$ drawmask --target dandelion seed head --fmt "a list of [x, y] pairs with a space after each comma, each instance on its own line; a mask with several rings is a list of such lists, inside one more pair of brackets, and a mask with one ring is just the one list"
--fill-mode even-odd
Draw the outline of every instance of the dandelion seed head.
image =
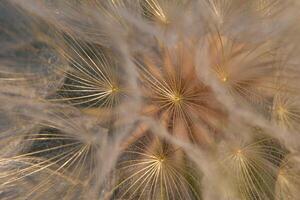
[[117, 199], [140, 200], [215, 200], [223, 199], [266, 200], [297, 199], [300, 187], [298, 130], [300, 122], [299, 79], [298, 33], [299, 7], [295, 0], [88, 0], [45, 1], [31, 0], [25, 1], [3, 0], [0, 4], [0, 42], [3, 47], [0, 51], [0, 143], [4, 150], [0, 149], [0, 198], [11, 199]]
[[[163, 198], [172, 199], [188, 199], [199, 198], [195, 192], [195, 185], [191, 185], [187, 182], [189, 178], [196, 179], [192, 173], [192, 171], [186, 171], [184, 164], [180, 161], [185, 158], [183, 153], [180, 148], [176, 148], [172, 145], [163, 140], [159, 139], [155, 136], [149, 136], [148, 134], [142, 138], [130, 148], [124, 152], [124, 155], [130, 156], [128, 160], [120, 160], [118, 168], [122, 176], [120, 182], [117, 186], [121, 192], [117, 192], [116, 197], [119, 198], [126, 198], [133, 199], [139, 197], [151, 199]], [[131, 183], [131, 185], [127, 184]]]

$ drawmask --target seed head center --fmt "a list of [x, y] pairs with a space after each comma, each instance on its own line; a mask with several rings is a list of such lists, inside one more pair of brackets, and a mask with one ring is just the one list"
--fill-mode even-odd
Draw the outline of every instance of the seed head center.
[[228, 78], [225, 76], [221, 78], [222, 83], [223, 82], [227, 82]]
[[114, 84], [112, 87], [111, 85], [109, 92], [111, 93], [109, 94], [114, 94], [118, 92], [119, 92], [120, 89], [116, 86]]
[[277, 110], [278, 115], [283, 116], [284, 115], [288, 112], [287, 109], [281, 106], [279, 106]]
[[183, 99], [181, 95], [179, 94], [174, 94], [170, 96], [171, 99], [173, 103], [178, 104], [180, 104], [181, 103]]
[[240, 157], [238, 158], [242, 157], [243, 152], [242, 149], [237, 149], [235, 153], [235, 156]]
[[157, 161], [159, 164], [163, 164], [165, 160], [165, 157], [163, 156], [159, 156], [157, 157]]

